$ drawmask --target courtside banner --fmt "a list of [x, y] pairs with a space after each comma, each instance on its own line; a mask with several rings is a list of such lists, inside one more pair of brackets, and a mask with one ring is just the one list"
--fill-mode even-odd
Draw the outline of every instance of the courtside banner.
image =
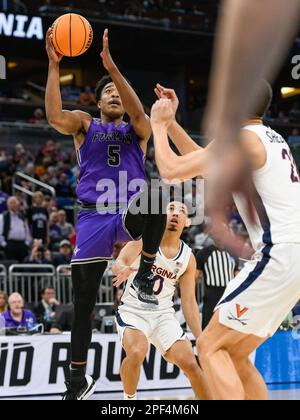
[[[52, 336], [44, 336], [0, 337], [0, 398], [7, 397], [13, 397], [56, 394], [63, 393], [65, 389], [64, 381], [69, 368], [70, 358], [70, 335]], [[111, 392], [118, 391], [122, 392], [122, 386], [119, 373], [122, 355], [122, 349], [117, 335], [111, 334], [94, 335], [89, 353], [88, 366], [88, 371], [97, 381], [97, 392]], [[189, 382], [176, 366], [167, 364], [153, 346], [152, 346], [143, 367], [139, 386], [140, 390], [183, 388], [190, 387]]]
[[[60, 336], [29, 336], [10, 337], [0, 336], [0, 398], [11, 397], [51, 395], [55, 395], [65, 392], [64, 380], [69, 368], [70, 348], [70, 334], [65, 334]], [[252, 358], [268, 385], [300, 387], [300, 335], [296, 332], [279, 332], [262, 346]], [[97, 393], [123, 392], [119, 374], [122, 355], [122, 349], [117, 335], [111, 334], [100, 334], [94, 335], [89, 354], [88, 371], [97, 381]], [[139, 390], [155, 390], [189, 388], [190, 386], [186, 378], [178, 368], [165, 362], [155, 348], [151, 347], [142, 370]], [[189, 337], [194, 346], [195, 342], [189, 333]]]

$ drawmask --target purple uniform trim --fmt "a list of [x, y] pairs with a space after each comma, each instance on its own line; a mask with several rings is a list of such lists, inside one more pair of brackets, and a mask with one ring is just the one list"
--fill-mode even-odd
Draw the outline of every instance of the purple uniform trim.
[[124, 225], [124, 215], [119, 213], [115, 214], [100, 214], [96, 211], [81, 211], [78, 216], [77, 229], [77, 241], [72, 260], [72, 264], [89, 263], [99, 262], [112, 259], [112, 255], [114, 244], [117, 242], [127, 242], [140, 239], [141, 238], [132, 238]]

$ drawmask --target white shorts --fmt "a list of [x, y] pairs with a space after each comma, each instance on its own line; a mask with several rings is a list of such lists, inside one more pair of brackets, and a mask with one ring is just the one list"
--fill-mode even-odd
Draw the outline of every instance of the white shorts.
[[175, 316], [175, 313], [166, 313], [162, 314], [157, 312], [151, 313], [147, 312], [141, 314], [134, 312], [129, 309], [122, 306], [117, 313], [116, 318], [116, 322], [118, 333], [123, 346], [123, 339], [126, 328], [138, 330], [144, 334], [151, 345], [152, 343], [162, 355], [165, 355], [170, 348], [178, 341], [186, 341], [186, 336]]
[[269, 337], [275, 334], [284, 319], [294, 307], [300, 299], [300, 244], [279, 244], [265, 248], [264, 254], [258, 252], [254, 259], [246, 264], [242, 271], [237, 276], [228, 286], [223, 297], [217, 306], [215, 311], [219, 310], [219, 320], [222, 325], [245, 334], [252, 335], [263, 338]]

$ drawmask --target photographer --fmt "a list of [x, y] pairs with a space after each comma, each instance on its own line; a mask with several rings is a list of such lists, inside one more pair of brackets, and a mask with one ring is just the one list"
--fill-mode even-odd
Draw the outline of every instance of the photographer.
[[24, 261], [24, 264], [52, 264], [52, 255], [50, 251], [46, 248], [43, 245], [42, 240], [35, 240], [33, 244], [32, 250], [30, 256], [26, 257]]

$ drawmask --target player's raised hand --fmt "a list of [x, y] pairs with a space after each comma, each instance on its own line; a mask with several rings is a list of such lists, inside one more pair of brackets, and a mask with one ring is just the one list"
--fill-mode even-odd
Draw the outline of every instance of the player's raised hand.
[[176, 115], [179, 105], [179, 100], [174, 89], [166, 88], [159, 84], [157, 84], [155, 89], [154, 90], [159, 100], [160, 99], [167, 99], [171, 100], [173, 108], [174, 114]]
[[108, 29], [105, 29], [103, 36], [103, 48], [101, 54], [100, 53], [101, 56], [104, 68], [110, 73], [117, 68], [116, 65], [113, 60], [110, 52], [109, 45]]
[[160, 125], [165, 127], [168, 128], [174, 120], [175, 119], [175, 115], [171, 100], [169, 99], [159, 99], [153, 106], [151, 112], [151, 122], [152, 126], [155, 125]]
[[58, 53], [55, 49], [53, 45], [52, 40], [53, 35], [52, 28], [49, 28], [46, 35], [46, 50], [48, 55], [49, 61], [58, 64], [62, 60], [63, 56], [62, 54]]
[[131, 274], [137, 272], [138, 270], [128, 266], [123, 266], [119, 271], [117, 275], [114, 279], [113, 282], [113, 286], [117, 287], [119, 286], [130, 277]]

